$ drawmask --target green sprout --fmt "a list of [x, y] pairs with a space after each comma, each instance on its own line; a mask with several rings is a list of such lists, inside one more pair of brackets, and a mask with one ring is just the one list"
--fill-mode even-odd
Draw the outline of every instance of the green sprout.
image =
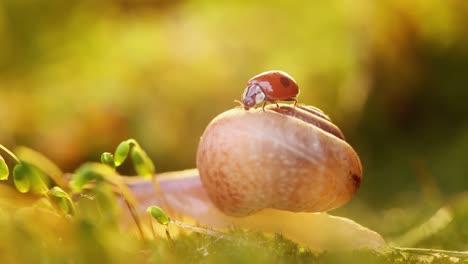
[[85, 163], [77, 169], [73, 175], [71, 180], [69, 184], [71, 188], [74, 192], [78, 193], [82, 192], [82, 191], [86, 184], [93, 182], [103, 181], [105, 175], [110, 175], [116, 173], [112, 169], [107, 166], [101, 164], [95, 163]]
[[57, 186], [52, 187], [47, 193], [48, 197], [55, 200], [57, 204], [57, 205], [64, 214], [68, 214], [73, 215], [75, 214], [75, 208], [72, 200], [69, 194], [66, 192], [61, 188]]
[[136, 208], [140, 208], [138, 202], [129, 188], [124, 182], [122, 178], [112, 168], [107, 165], [99, 163], [86, 163], [78, 168], [75, 173], [74, 173], [70, 182], [70, 186], [73, 191], [78, 193], [83, 191], [86, 186], [92, 187], [101, 182], [106, 182], [117, 187], [117, 190], [122, 197], [128, 208], [136, 224], [142, 239], [144, 239], [143, 230], [139, 219]]
[[[1, 155], [0, 156], [0, 180], [7, 180], [9, 176], [9, 169], [5, 161]], [[10, 156], [18, 163], [20, 163], [20, 161], [16, 155], [4, 146], [1, 143], [0, 145], [0, 149], [1, 149]]]
[[133, 163], [134, 170], [140, 175], [145, 178], [151, 179], [153, 184], [156, 195], [162, 198], [162, 205], [166, 208], [170, 207], [166, 200], [165, 196], [160, 187], [156, 177], [155, 176], [155, 168], [154, 164], [147, 154], [135, 139], [129, 139], [120, 143], [117, 147], [113, 155], [108, 152], [104, 152], [101, 156], [101, 163], [105, 164], [109, 166], [114, 169], [122, 165], [129, 155], [129, 153]]
[[108, 152], [104, 152], [101, 156], [101, 163], [102, 163], [111, 167], [111, 168], [115, 168], [115, 162], [114, 158], [112, 154]]
[[156, 219], [159, 224], [167, 226], [169, 224], [170, 220], [170, 219], [160, 207], [155, 206], [151, 206], [147, 208], [147, 212], [155, 219]]
[[155, 168], [153, 163], [146, 153], [139, 145], [135, 145], [131, 150], [131, 156], [135, 169], [139, 175], [141, 175], [147, 178], [151, 178], [154, 174], [155, 172]]
[[113, 168], [117, 168], [123, 164], [130, 154], [133, 164], [135, 171], [146, 178], [150, 178], [154, 175], [155, 171], [155, 167], [153, 163], [145, 151], [141, 147], [136, 140], [132, 139], [128, 139], [120, 143], [117, 147], [113, 155], [107, 151], [101, 155], [101, 162]]
[[28, 167], [23, 165], [21, 162], [14, 167], [13, 172], [13, 181], [15, 186], [18, 191], [22, 193], [26, 193], [29, 192], [31, 185], [28, 176], [30, 173], [30, 171]]
[[49, 159], [39, 152], [29, 148], [25, 147], [19, 147], [15, 149], [16, 156], [23, 162], [26, 162], [36, 168], [40, 170], [46, 177], [44, 178], [51, 178], [59, 187], [65, 188], [66, 184], [63, 176], [64, 174], [58, 166]]
[[5, 161], [1, 155], [0, 156], [0, 180], [7, 180], [9, 175], [9, 170], [8, 166], [7, 166]]
[[223, 239], [231, 241], [235, 239], [233, 237], [218, 231], [209, 229], [202, 227], [190, 225], [180, 221], [174, 220], [167, 216], [167, 215], [160, 207], [156, 206], [151, 206], [146, 209], [146, 211], [150, 216], [150, 225], [153, 235], [154, 239], [156, 239], [156, 235], [152, 223], [152, 217], [160, 224], [166, 226], [166, 235], [169, 240], [171, 240], [171, 237], [168, 228], [169, 223], [173, 224], [178, 227], [184, 229], [209, 236], [215, 237], [219, 239]]
[[120, 143], [117, 147], [115, 151], [114, 157], [115, 167], [119, 167], [122, 163], [123, 164], [127, 157], [130, 150], [130, 147], [131, 139], [130, 139]]
[[[0, 148], [13, 158], [17, 163], [13, 169], [13, 181], [14, 185], [18, 191], [22, 193], [26, 193], [30, 191], [43, 194], [48, 191], [48, 179], [47, 175], [33, 165], [21, 160], [12, 152], [2, 145], [0, 143]], [[2, 157], [0, 164], [0, 180], [7, 180], [9, 175], [9, 171]]]
[[149, 206], [146, 211], [151, 217], [149, 218], [150, 224], [151, 229], [153, 234], [153, 238], [156, 239], [156, 235], [152, 224], [152, 218], [156, 219], [156, 221], [160, 224], [165, 226], [165, 230], [168, 240], [172, 241], [168, 228], [168, 224], [172, 221], [171, 220], [167, 215], [160, 207], [156, 206]]
[[[55, 164], [38, 152], [25, 147], [18, 148], [15, 154], [2, 145], [0, 145], [0, 149], [4, 150], [8, 154], [16, 161], [16, 165], [13, 168], [13, 183], [16, 189], [21, 193], [26, 193], [30, 192], [37, 193], [44, 195], [51, 204], [55, 204], [58, 208], [58, 209], [66, 214], [74, 214], [75, 211], [73, 203], [69, 195], [64, 191], [60, 187], [56, 186], [49, 190], [50, 181], [49, 176], [59, 185], [64, 185], [63, 173]], [[0, 180], [7, 180], [9, 175], [9, 170], [2, 156], [0, 158]]]
[[30, 164], [25, 162], [21, 162], [14, 167], [13, 172], [13, 180], [14, 184], [18, 191], [25, 193], [32, 191], [33, 193], [37, 193], [44, 194], [48, 191], [49, 179], [46, 174], [36, 167]]

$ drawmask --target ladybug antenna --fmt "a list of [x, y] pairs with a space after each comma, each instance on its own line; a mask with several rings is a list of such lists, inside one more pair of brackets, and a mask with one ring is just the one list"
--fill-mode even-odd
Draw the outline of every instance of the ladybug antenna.
[[244, 107], [244, 104], [240, 101], [236, 99], [235, 98], [234, 102], [237, 103], [242, 107]]

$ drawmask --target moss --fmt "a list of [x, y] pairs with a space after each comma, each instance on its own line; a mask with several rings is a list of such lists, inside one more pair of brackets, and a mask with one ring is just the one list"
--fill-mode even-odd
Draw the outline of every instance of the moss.
[[[385, 248], [378, 252], [369, 250], [347, 251], [314, 252], [291, 241], [280, 234], [271, 235], [237, 228], [232, 228], [222, 233], [205, 227], [198, 229], [181, 222], [173, 221], [170, 230], [172, 238], [160, 235], [153, 237], [147, 228], [123, 226], [120, 211], [132, 208], [132, 204], [127, 203], [127, 207], [121, 208], [114, 191], [117, 186], [121, 191], [124, 186], [112, 184], [116, 177], [105, 175], [101, 177], [92, 177], [91, 187], [70, 195], [63, 189], [54, 187], [45, 194], [32, 193], [21, 194], [6, 184], [0, 185], [0, 253], [2, 263], [451, 263], [468, 261], [468, 252], [450, 252], [433, 249]], [[468, 199], [466, 195], [460, 195], [447, 206], [431, 217], [427, 222], [411, 228], [415, 230], [426, 230], [430, 226], [438, 222], [440, 227], [429, 235], [421, 236], [419, 231], [405, 234], [415, 234], [416, 239], [406, 236], [396, 241], [417, 241], [418, 245], [426, 245], [434, 247], [451, 247], [462, 251], [466, 245], [466, 226]], [[73, 210], [66, 210], [54, 204], [54, 198], [66, 198]], [[424, 208], [421, 203], [407, 212], [415, 215], [420, 213], [416, 208]], [[100, 164], [97, 171], [90, 171], [99, 175], [107, 173]], [[382, 218], [381, 225], [388, 223]], [[125, 199], [131, 198], [122, 192]], [[137, 214], [134, 222], [139, 222]], [[170, 222], [168, 217], [163, 224]]]

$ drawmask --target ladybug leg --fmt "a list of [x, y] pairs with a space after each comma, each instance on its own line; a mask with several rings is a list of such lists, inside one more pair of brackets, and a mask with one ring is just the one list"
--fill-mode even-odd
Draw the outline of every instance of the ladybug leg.
[[278, 110], [280, 108], [279, 104], [275, 101], [274, 103], [276, 104]]
[[265, 100], [262, 105], [262, 110], [265, 111], [265, 107], [267, 102]]
[[294, 107], [298, 106], [298, 102], [297, 98], [293, 97], [289, 97], [291, 98], [283, 99], [283, 101], [287, 101], [290, 102], [294, 101], [293, 107]]

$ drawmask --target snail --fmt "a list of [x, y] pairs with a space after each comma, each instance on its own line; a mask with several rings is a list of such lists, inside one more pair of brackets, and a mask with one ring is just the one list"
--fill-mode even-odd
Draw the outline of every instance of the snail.
[[344, 139], [342, 132], [330, 120], [325, 114], [316, 108], [297, 105], [278, 104], [247, 111], [241, 106], [227, 111], [214, 118], [202, 135], [197, 152], [197, 169], [161, 174], [157, 177], [163, 197], [156, 194], [150, 182], [137, 177], [128, 179], [128, 184], [144, 209], [150, 205], [165, 202], [174, 216], [184, 218], [190, 217], [200, 224], [217, 228], [227, 227], [232, 225], [270, 233], [279, 232], [288, 238], [315, 250], [370, 248], [374, 249], [384, 246], [385, 242], [379, 234], [348, 219], [322, 213], [341, 206], [350, 200], [359, 187], [362, 177], [362, 167], [358, 155]]
[[344, 137], [339, 129], [322, 113], [315, 108], [283, 106], [279, 107], [268, 107], [269, 112], [258, 109], [251, 111], [244, 111], [238, 108], [228, 111], [215, 118], [209, 125], [202, 136], [197, 153], [197, 164], [201, 179], [209, 196], [217, 207], [228, 215], [239, 216], [248, 215], [265, 208], [272, 208], [297, 212], [314, 212], [327, 211], [338, 207], [349, 201], [360, 185], [362, 170], [359, 158], [350, 145], [344, 141]]

